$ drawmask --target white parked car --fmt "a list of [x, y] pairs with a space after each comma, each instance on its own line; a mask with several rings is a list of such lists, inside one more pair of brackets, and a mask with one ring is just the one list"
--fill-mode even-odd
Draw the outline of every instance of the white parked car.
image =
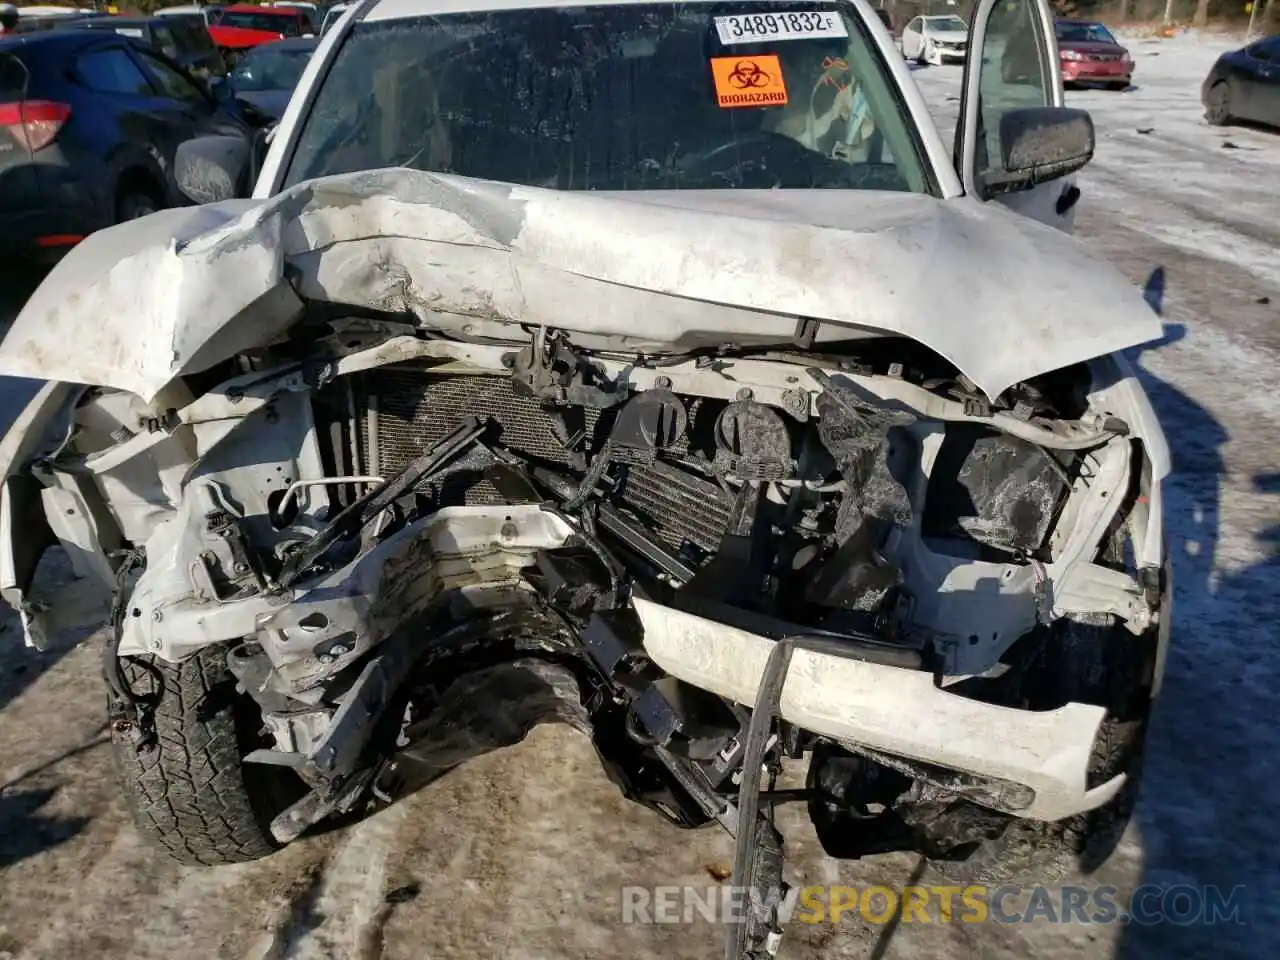
[[299, 9], [306, 17], [314, 32], [306, 36], [312, 36], [318, 34], [321, 24], [325, 18], [318, 4], [301, 0], [274, 0], [269, 6]]
[[220, 6], [193, 5], [181, 5], [162, 8], [155, 11], [154, 15], [162, 17], [198, 15], [203, 18], [206, 26], [210, 26], [215, 22], [217, 13], [221, 10]]
[[965, 60], [968, 40], [968, 26], [962, 18], [952, 15], [915, 17], [903, 29], [901, 40], [903, 56], [923, 64], [941, 65]]
[[18, 8], [19, 18], [43, 18], [63, 16], [70, 17], [76, 17], [97, 12], [93, 8], [75, 7], [60, 5], [29, 5]]
[[319, 36], [323, 37], [329, 31], [339, 22], [342, 16], [349, 8], [352, 5], [348, 3], [337, 3], [328, 7], [325, 11], [319, 32]]
[[[54, 269], [0, 342], [0, 373], [49, 381], [0, 444], [0, 589], [37, 645], [61, 608], [32, 584], [41, 552], [60, 543], [79, 574], [115, 596], [107, 664], [112, 740], [141, 831], [186, 863], [224, 863], [264, 856], [328, 816], [385, 802], [549, 720], [587, 731], [624, 794], [686, 827], [718, 822], [736, 836], [736, 883], [780, 884], [781, 849], [761, 771], [798, 757], [809, 762], [808, 814], [833, 857], [913, 850], [958, 877], [1015, 878], [1105, 856], [1129, 816], [1149, 709], [1161, 683], [1170, 616], [1162, 494], [1170, 451], [1123, 349], [1160, 337], [1162, 327], [1137, 289], [1070, 235], [1078, 190], [1072, 179], [1095, 148], [1089, 114], [1064, 106], [1048, 0], [979, 0], [973, 36], [956, 151], [942, 140], [907, 66], [869, 6], [817, 0], [559, 5], [502, 0], [373, 0], [326, 35], [297, 86], [252, 188], [242, 139], [195, 140], [180, 147], [174, 176], [198, 206], [165, 211], [91, 235]], [[751, 916], [731, 928], [735, 957], [773, 944], [774, 917]]]

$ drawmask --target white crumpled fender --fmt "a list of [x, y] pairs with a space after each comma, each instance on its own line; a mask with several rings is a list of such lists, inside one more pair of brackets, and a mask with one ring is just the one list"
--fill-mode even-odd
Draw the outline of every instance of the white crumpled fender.
[[171, 380], [270, 341], [295, 322], [307, 298], [417, 315], [426, 325], [453, 335], [525, 339], [518, 324], [555, 326], [598, 344], [631, 352], [795, 338], [802, 320], [823, 320], [817, 341], [885, 333], [914, 338], [950, 360], [992, 398], [1018, 380], [1158, 338], [1161, 325], [1129, 282], [1070, 236], [991, 204], [910, 194], [843, 190], [799, 191], [559, 192], [400, 169], [331, 177], [298, 185], [272, 198], [166, 211], [99, 232], [71, 251], [38, 289], [0, 345], [0, 374], [114, 386], [150, 400]]

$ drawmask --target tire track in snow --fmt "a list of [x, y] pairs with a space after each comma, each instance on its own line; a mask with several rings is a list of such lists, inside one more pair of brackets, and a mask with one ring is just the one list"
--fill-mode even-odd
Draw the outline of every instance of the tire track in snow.
[[1135, 133], [1130, 135], [1110, 135], [1098, 161], [1085, 167], [1084, 180], [1103, 177], [1128, 193], [1177, 208], [1190, 216], [1242, 234], [1250, 239], [1268, 246], [1280, 244], [1280, 224], [1271, 216], [1270, 205], [1260, 197], [1256, 181], [1275, 176], [1275, 172], [1258, 167], [1252, 159], [1230, 162], [1204, 148], [1187, 148], [1182, 158], [1175, 159], [1160, 143], [1152, 142], [1153, 135], [1146, 137]]
[[1103, 199], [1108, 212], [1126, 209], [1141, 211], [1140, 216], [1127, 216], [1124, 223], [1131, 229], [1148, 235], [1165, 245], [1242, 269], [1270, 286], [1280, 289], [1280, 231], [1261, 229], [1245, 222], [1200, 209], [1196, 203], [1172, 200], [1168, 194], [1144, 190], [1132, 179], [1115, 176], [1101, 168], [1088, 170], [1081, 185], [1086, 197]]
[[[132, 943], [131, 956], [137, 960], [166, 960], [170, 958], [221, 955], [222, 951], [214, 947], [228, 933], [223, 910], [229, 903], [228, 892], [242, 890], [250, 885], [255, 864], [246, 864], [215, 868], [181, 868], [181, 879], [161, 896], [154, 898], [145, 909]], [[163, 855], [156, 849], [155, 856]]]
[[263, 938], [249, 950], [246, 960], [378, 960], [382, 955], [381, 929], [390, 911], [384, 897], [388, 858], [398, 846], [407, 804], [401, 802], [345, 830], [345, 836], [315, 877], [292, 903], [291, 915], [274, 931]]
[[19, 960], [44, 960], [74, 957], [81, 953], [82, 942], [112, 938], [112, 928], [124, 921], [131, 924], [129, 904], [148, 898], [151, 891], [138, 889], [141, 878], [153, 876], [152, 863], [160, 854], [145, 846], [130, 823], [118, 830], [107, 852], [95, 862], [74, 892], [73, 898], [62, 904], [51, 904], [47, 924], [40, 935], [18, 955]]
[[302, 841], [260, 861], [220, 867], [177, 867], [179, 880], [148, 903], [134, 936], [129, 955], [132, 960], [170, 960], [175, 957], [232, 956], [242, 952], [254, 929], [246, 924], [227, 924], [228, 912], [247, 917], [259, 910], [264, 899], [274, 907], [273, 915], [288, 914], [295, 901], [304, 897], [309, 880], [319, 874], [322, 860], [332, 838], [322, 837]]
[[[1203, 343], [1209, 354], [1200, 364], [1215, 360], [1235, 369], [1251, 389], [1238, 391], [1242, 402], [1268, 417], [1276, 411], [1267, 385], [1274, 381], [1274, 368], [1280, 361], [1280, 284], [1268, 284], [1243, 267], [1214, 257], [1208, 249], [1189, 249], [1168, 243], [1107, 204], [1082, 204], [1078, 231], [1091, 248], [1127, 275], [1141, 289], [1150, 287], [1149, 296], [1166, 321], [1184, 324], [1188, 333], [1209, 338]], [[1273, 205], [1280, 223], [1280, 202]], [[1212, 391], [1209, 398], [1220, 396], [1222, 391]], [[1130, 203], [1128, 210], [1143, 209]]]

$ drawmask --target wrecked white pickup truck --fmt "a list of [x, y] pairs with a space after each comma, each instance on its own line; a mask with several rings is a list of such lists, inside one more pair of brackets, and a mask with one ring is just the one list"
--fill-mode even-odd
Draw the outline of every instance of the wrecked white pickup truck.
[[[143, 829], [184, 862], [221, 863], [262, 856], [323, 818], [388, 800], [550, 719], [582, 728], [624, 793], [686, 827], [718, 822], [737, 836], [736, 883], [780, 884], [781, 839], [765, 814], [781, 799], [804, 800], [825, 849], [838, 858], [916, 849], [945, 871], [984, 878], [1106, 853], [1131, 805], [1147, 713], [1158, 687], [1169, 623], [1161, 492], [1169, 455], [1148, 401], [1119, 351], [1161, 334], [1139, 293], [1068, 235], [1079, 170], [1094, 150], [1089, 116], [1063, 107], [1049, 11], [1040, 0], [984, 1], [975, 13], [971, 57], [954, 168], [890, 37], [863, 3], [767, 2], [553, 6], [488, 3], [473, 13], [398, 0], [369, 0], [324, 39], [275, 137], [251, 200], [232, 197], [247, 158], [237, 143], [193, 141], [180, 153], [179, 182], [206, 206], [164, 212], [92, 235], [53, 271], [0, 345], [0, 372], [50, 380], [2, 443], [0, 587], [37, 645], [50, 602], [30, 587], [41, 552], [56, 542], [115, 598], [107, 666], [115, 747]], [[786, 757], [810, 759], [807, 787], [784, 795], [761, 787]], [[776, 945], [776, 917], [734, 927], [734, 956]]]

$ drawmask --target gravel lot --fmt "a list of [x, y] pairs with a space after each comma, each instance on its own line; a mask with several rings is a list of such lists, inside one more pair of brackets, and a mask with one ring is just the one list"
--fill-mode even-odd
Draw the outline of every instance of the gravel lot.
[[[1134, 43], [1138, 86], [1128, 92], [1072, 92], [1068, 101], [1093, 111], [1099, 136], [1098, 159], [1083, 173], [1079, 234], [1141, 286], [1166, 323], [1166, 339], [1134, 354], [1172, 441], [1177, 476], [1167, 492], [1176, 570], [1175, 637], [1138, 814], [1118, 854], [1089, 880], [1129, 889], [1140, 883], [1243, 885], [1241, 925], [1208, 927], [1021, 924], [872, 926], [847, 916], [837, 927], [792, 925], [781, 952], [784, 958], [1046, 957], [1217, 958], [1280, 956], [1275, 890], [1280, 872], [1264, 799], [1276, 780], [1274, 698], [1280, 687], [1280, 562], [1280, 378], [1280, 134], [1205, 126], [1198, 101], [1199, 82], [1214, 58], [1234, 41], [1182, 39]], [[618, 924], [623, 884], [711, 884], [709, 871], [730, 861], [728, 842], [716, 832], [682, 833], [621, 799], [599, 770], [589, 743], [566, 729], [541, 728], [521, 746], [483, 758], [368, 821], [297, 843], [266, 862], [216, 870], [181, 869], [142, 845], [127, 820], [104, 745], [103, 703], [91, 630], [69, 631], [43, 656], [24, 650], [16, 622], [6, 614], [0, 636], [0, 958], [389, 958], [704, 958], [719, 955], [719, 928]], [[823, 858], [810, 832], [792, 819], [789, 861], [806, 883], [910, 883], [918, 866], [910, 856], [839, 865]], [[960, 68], [930, 68], [914, 74], [943, 123], [955, 121]], [[10, 380], [0, 384], [0, 417], [7, 423], [34, 385]], [[3, 296], [20, 300], [24, 279], [9, 277]]]

